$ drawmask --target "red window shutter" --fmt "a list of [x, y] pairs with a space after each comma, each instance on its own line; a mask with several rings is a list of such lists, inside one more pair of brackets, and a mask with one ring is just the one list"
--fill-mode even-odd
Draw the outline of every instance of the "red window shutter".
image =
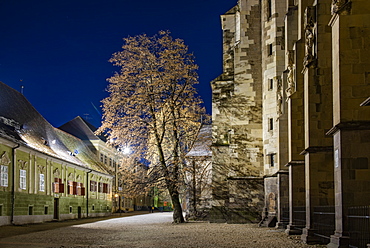
[[81, 195], [84, 196], [85, 196], [85, 187], [81, 187]]
[[62, 179], [58, 178], [54, 178], [53, 188], [53, 192], [56, 193], [64, 193], [64, 184], [62, 183]]
[[73, 182], [72, 186], [73, 184], [73, 192], [72, 190], [73, 194], [73, 195], [77, 195], [77, 182]]
[[65, 192], [64, 189], [64, 185], [65, 184], [61, 183], [59, 185], [59, 193], [64, 193]]

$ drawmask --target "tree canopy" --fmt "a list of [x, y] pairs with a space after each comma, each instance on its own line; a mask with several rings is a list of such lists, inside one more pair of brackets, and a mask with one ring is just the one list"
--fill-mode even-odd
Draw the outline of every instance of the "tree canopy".
[[182, 177], [182, 170], [185, 156], [194, 140], [199, 129], [202, 120], [207, 118], [201, 99], [198, 95], [194, 85], [198, 83], [197, 66], [194, 61], [194, 56], [188, 52], [188, 48], [181, 39], [172, 38], [169, 31], [162, 31], [149, 38], [146, 34], [125, 38], [121, 51], [114, 53], [110, 62], [121, 69], [108, 79], [108, 88], [109, 96], [103, 100], [103, 122], [98, 132], [105, 132], [109, 137], [109, 143], [114, 146], [129, 147], [132, 151], [131, 157], [139, 161], [144, 158], [150, 162], [150, 170], [157, 181], [162, 180], [168, 189], [174, 208], [174, 222], [178, 223], [183, 222], [182, 211], [179, 199], [179, 188]]

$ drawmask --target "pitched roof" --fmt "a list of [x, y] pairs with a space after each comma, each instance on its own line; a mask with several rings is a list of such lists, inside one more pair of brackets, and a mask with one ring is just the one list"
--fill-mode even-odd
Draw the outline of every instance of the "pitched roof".
[[46, 154], [78, 165], [82, 167], [93, 169], [104, 173], [108, 172], [102, 168], [94, 154], [86, 146], [83, 141], [71, 135], [68, 135], [62, 131], [55, 128], [47, 121], [43, 117], [29, 102], [22, 94], [1, 82], [0, 83], [0, 137], [4, 138], [29, 147], [33, 149]]
[[236, 13], [239, 9], [239, 5], [237, 5], [233, 7], [228, 11], [223, 15], [231, 15]]
[[210, 125], [203, 125], [200, 130], [198, 134], [197, 138], [192, 147], [192, 148], [186, 156], [187, 157], [198, 157], [202, 156], [203, 157], [208, 157], [212, 156], [211, 148], [212, 140], [212, 126]]
[[77, 116], [72, 120], [66, 123], [59, 127], [59, 129], [71, 134], [78, 138], [82, 140], [94, 140], [103, 139], [94, 133], [97, 129], [97, 128], [79, 116]]

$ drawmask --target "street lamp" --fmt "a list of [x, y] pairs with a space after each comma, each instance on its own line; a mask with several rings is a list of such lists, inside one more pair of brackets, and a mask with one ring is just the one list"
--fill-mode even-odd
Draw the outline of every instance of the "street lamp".
[[126, 147], [122, 148], [122, 152], [124, 155], [128, 155], [132, 152], [131, 151], [130, 147]]
[[[115, 195], [114, 195], [116, 199], [116, 203], [118, 201], [118, 210], [121, 215], [121, 199], [120, 195], [116, 193]], [[118, 197], [118, 200], [117, 199]]]

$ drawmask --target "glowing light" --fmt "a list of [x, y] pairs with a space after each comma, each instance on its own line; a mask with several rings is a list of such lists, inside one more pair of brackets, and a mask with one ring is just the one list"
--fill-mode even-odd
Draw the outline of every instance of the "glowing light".
[[131, 150], [129, 147], [124, 147], [122, 150], [123, 154], [127, 154], [125, 155], [130, 154]]

